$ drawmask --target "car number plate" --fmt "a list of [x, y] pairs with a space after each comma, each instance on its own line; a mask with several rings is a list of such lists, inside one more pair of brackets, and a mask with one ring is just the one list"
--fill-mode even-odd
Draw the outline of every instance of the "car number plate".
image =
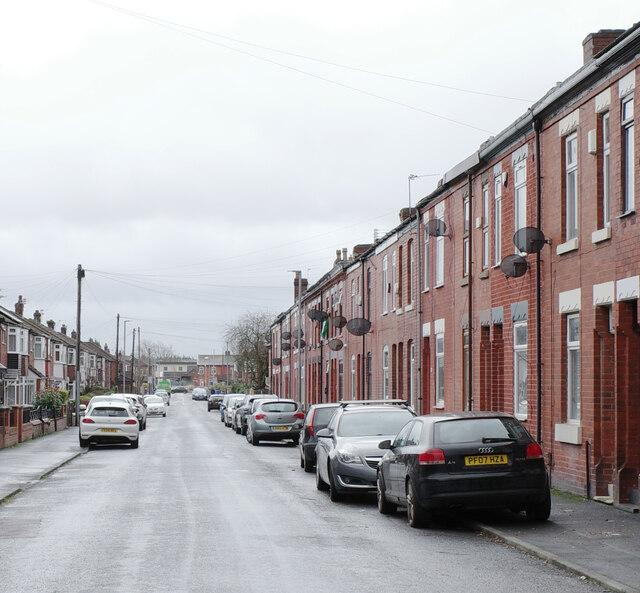
[[111, 433], [117, 433], [118, 431], [118, 429], [114, 428], [102, 428], [101, 427], [100, 432]]
[[498, 465], [506, 465], [508, 461], [507, 460], [507, 455], [503, 454], [491, 454], [487, 455], [465, 456], [465, 466], [475, 466]]
[[291, 428], [288, 426], [275, 426], [271, 428], [276, 431], [287, 431]]

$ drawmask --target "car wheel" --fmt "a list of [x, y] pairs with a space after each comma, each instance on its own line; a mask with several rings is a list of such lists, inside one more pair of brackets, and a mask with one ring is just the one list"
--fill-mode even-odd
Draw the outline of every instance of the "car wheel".
[[247, 431], [247, 430], [246, 426], [242, 426], [240, 432], [243, 435], [245, 435]]
[[166, 417], [167, 416], [166, 411], [164, 414], [163, 412], [163, 417]]
[[254, 436], [252, 436], [252, 440], [251, 441], [252, 445], [257, 446], [260, 444], [260, 439]]
[[135, 439], [137, 440], [131, 442], [131, 448], [137, 449], [139, 445], [139, 438]]
[[341, 493], [337, 489], [334, 475], [330, 465], [328, 465], [329, 487], [329, 497], [332, 502], [340, 502], [343, 498]]
[[247, 442], [250, 443], [252, 442], [252, 435], [251, 431], [247, 430], [247, 431], [245, 435]]
[[319, 469], [317, 465], [316, 464], [316, 469], [315, 473], [316, 479], [316, 486], [317, 490], [324, 491], [328, 490], [328, 485], [323, 481], [319, 474]]
[[313, 472], [315, 467], [315, 463], [305, 455], [303, 460], [303, 464], [302, 466], [307, 473], [311, 473]]
[[88, 447], [89, 445], [89, 441], [88, 439], [84, 439], [80, 437], [79, 439], [79, 443], [80, 447]]
[[525, 510], [527, 520], [531, 522], [540, 522], [545, 521], [549, 518], [551, 511], [551, 499], [550, 494], [549, 491], [542, 502], [528, 506]]
[[236, 434], [240, 434], [242, 433], [242, 429], [241, 428], [237, 423], [235, 429]]
[[300, 467], [304, 469], [306, 469], [305, 466], [305, 462], [304, 458], [301, 453], [300, 458]]
[[417, 501], [414, 487], [410, 479], [408, 480], [406, 490], [407, 515], [409, 524], [411, 527], [416, 528], [427, 526], [430, 522], [431, 517], [430, 513], [421, 507]]
[[377, 486], [376, 490], [377, 494], [377, 504], [379, 512], [386, 515], [393, 514], [396, 510], [396, 505], [391, 504], [387, 499], [385, 495], [385, 490], [384, 479], [381, 472], [378, 470], [377, 479]]

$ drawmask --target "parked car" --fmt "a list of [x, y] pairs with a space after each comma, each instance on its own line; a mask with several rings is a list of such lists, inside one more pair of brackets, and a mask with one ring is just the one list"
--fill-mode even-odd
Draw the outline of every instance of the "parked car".
[[146, 430], [147, 410], [146, 405], [143, 397], [135, 394], [124, 394], [128, 401], [129, 400], [135, 411], [137, 417], [140, 423], [140, 430]]
[[203, 401], [207, 400], [208, 394], [207, 390], [201, 387], [197, 387], [193, 389], [192, 394], [192, 400]]
[[133, 449], [139, 446], [139, 437], [140, 427], [139, 422], [130, 404], [124, 401], [101, 401], [87, 408], [84, 418], [80, 421], [79, 436], [79, 443], [82, 448], [94, 444], [128, 443]]
[[174, 387], [171, 389], [171, 393], [187, 393], [187, 388], [183, 386], [176, 386], [178, 387]]
[[549, 478], [541, 447], [515, 417], [505, 413], [483, 412], [461, 412], [420, 416], [408, 424], [391, 440], [386, 440], [378, 445], [386, 452], [378, 466], [377, 481], [378, 508], [381, 513], [393, 513], [399, 505], [406, 506], [409, 523], [413, 527], [428, 525], [435, 511], [463, 508], [507, 508], [517, 511], [524, 511], [530, 521], [542, 521], [548, 519], [551, 509]]
[[226, 420], [226, 409], [231, 398], [240, 396], [244, 398], [245, 394], [232, 393], [230, 394], [225, 394], [220, 404], [220, 420], [224, 423]]
[[170, 396], [168, 392], [166, 390], [162, 389], [156, 389], [154, 393], [154, 395], [161, 397], [162, 397], [166, 406], [170, 406]]
[[88, 404], [81, 404], [79, 408], [82, 415], [83, 414], [92, 407], [100, 403], [113, 401], [124, 402], [129, 405], [133, 404], [128, 400], [124, 394], [111, 393], [111, 394], [94, 396], [89, 400]]
[[251, 394], [245, 396], [239, 407], [236, 408], [233, 421], [232, 422], [232, 427], [236, 433], [246, 435], [247, 419], [247, 414], [250, 412], [252, 404], [255, 400], [262, 399], [278, 400], [277, 396], [270, 394]]
[[161, 416], [166, 417], [167, 413], [166, 406], [163, 398], [159, 396], [155, 395], [149, 395], [145, 397], [145, 401], [147, 406], [147, 412], [148, 416]]
[[246, 437], [248, 442], [256, 446], [263, 440], [290, 440], [295, 444], [298, 440], [304, 421], [304, 416], [299, 403], [291, 399], [280, 399], [278, 400], [260, 400], [256, 406], [253, 414], [247, 417], [247, 426]]
[[236, 407], [242, 402], [244, 398], [244, 394], [239, 394], [228, 399], [224, 412], [224, 420], [225, 426], [230, 427], [233, 418], [235, 413]]
[[207, 410], [210, 411], [215, 409], [219, 409], [224, 396], [223, 394], [213, 394], [208, 396], [208, 400]]
[[333, 415], [339, 406], [337, 402], [311, 405], [305, 419], [304, 427], [300, 434], [299, 444], [300, 458], [300, 465], [308, 474], [314, 471], [316, 460], [315, 448], [317, 443], [317, 432], [321, 429], [326, 428]]
[[377, 466], [382, 456], [382, 452], [378, 447], [382, 440], [393, 438], [406, 423], [417, 415], [403, 400], [365, 400], [367, 401], [342, 402], [326, 428], [317, 432], [316, 459], [316, 485], [319, 490], [329, 490], [331, 501], [340, 501], [345, 493], [353, 492], [375, 491], [377, 482]]

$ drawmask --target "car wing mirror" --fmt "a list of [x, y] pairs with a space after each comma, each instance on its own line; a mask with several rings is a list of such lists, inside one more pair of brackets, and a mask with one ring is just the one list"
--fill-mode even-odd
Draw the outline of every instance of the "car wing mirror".
[[320, 430], [315, 435], [319, 438], [328, 438], [332, 436], [332, 432], [329, 428], [325, 428]]
[[390, 449], [392, 448], [391, 444], [391, 440], [387, 439], [379, 443], [378, 448], [381, 449]]

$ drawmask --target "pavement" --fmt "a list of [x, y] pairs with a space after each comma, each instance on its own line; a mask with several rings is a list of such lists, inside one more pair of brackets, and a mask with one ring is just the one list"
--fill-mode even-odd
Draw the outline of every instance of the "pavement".
[[[474, 521], [473, 527], [496, 540], [593, 582], [608, 591], [619, 593], [640, 593], [640, 514], [632, 507], [626, 507], [626, 510], [559, 492], [553, 492], [551, 517], [549, 521], [535, 524], [529, 523], [522, 517], [507, 513], [495, 513], [483, 515], [482, 522]], [[79, 447], [77, 429], [69, 428], [16, 446], [0, 450], [0, 504], [19, 494], [87, 450]]]

